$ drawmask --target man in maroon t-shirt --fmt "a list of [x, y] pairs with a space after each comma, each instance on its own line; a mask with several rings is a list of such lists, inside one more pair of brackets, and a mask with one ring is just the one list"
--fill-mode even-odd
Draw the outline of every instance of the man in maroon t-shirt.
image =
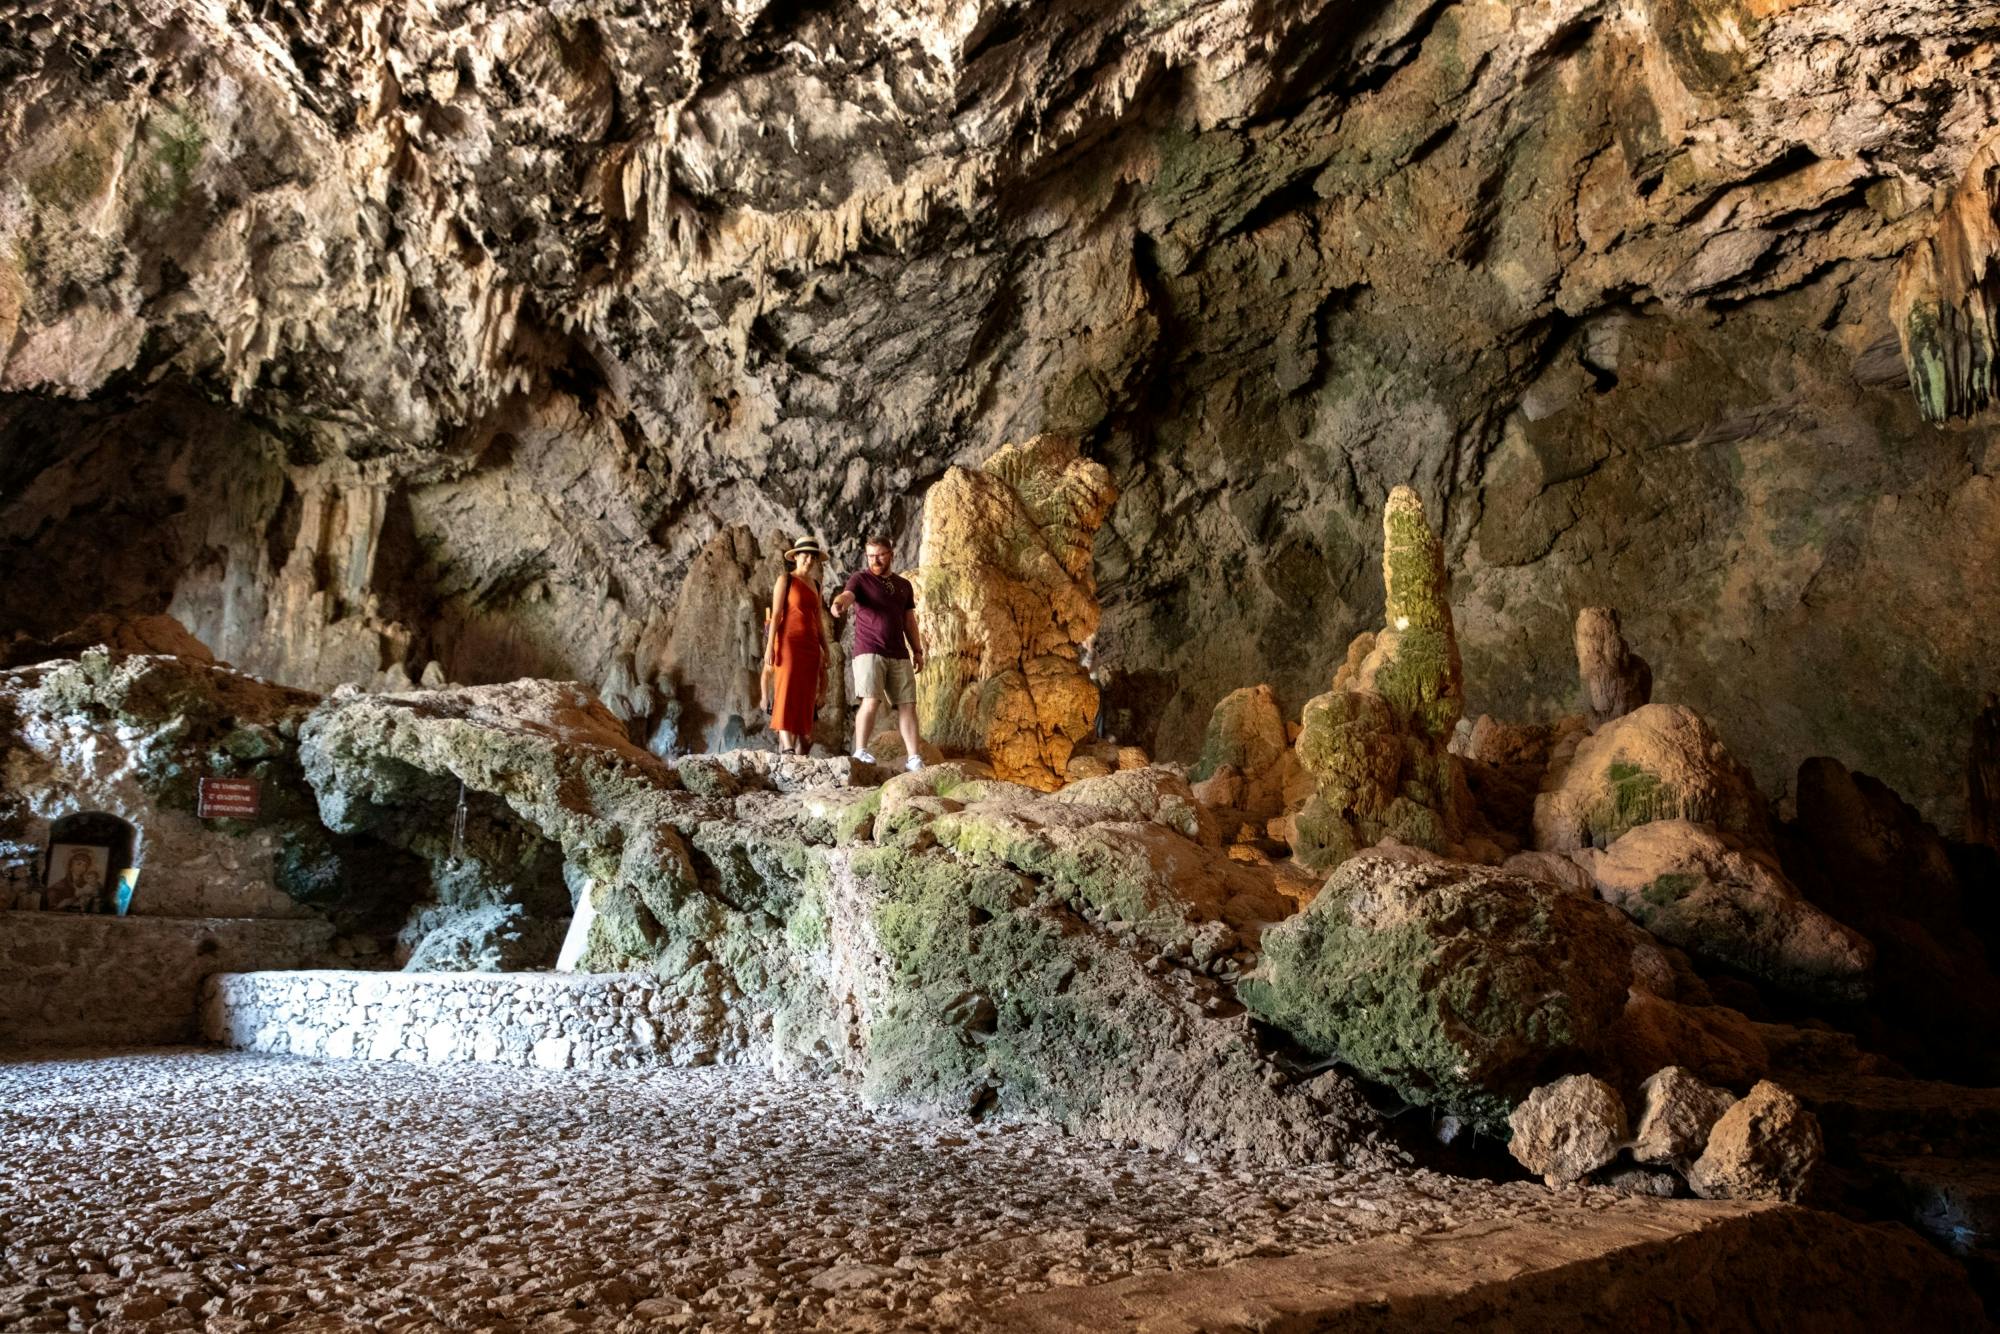
[[908, 580], [892, 573], [893, 546], [889, 539], [880, 535], [868, 538], [864, 569], [853, 574], [832, 605], [833, 616], [840, 617], [851, 607], [856, 610], [853, 665], [856, 694], [859, 698], [853, 755], [870, 764], [875, 760], [868, 747], [879, 702], [887, 700], [897, 708], [899, 728], [907, 754], [906, 767], [912, 771], [922, 767], [916, 711], [915, 673], [923, 669], [923, 652], [915, 609], [915, 594]]

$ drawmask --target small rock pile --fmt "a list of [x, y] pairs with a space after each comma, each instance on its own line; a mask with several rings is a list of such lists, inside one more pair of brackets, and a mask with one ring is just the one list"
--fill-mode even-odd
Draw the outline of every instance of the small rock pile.
[[1818, 1120], [1794, 1095], [1769, 1080], [1759, 1081], [1743, 1099], [1678, 1067], [1665, 1067], [1644, 1082], [1637, 1125], [1628, 1122], [1625, 1102], [1613, 1086], [1591, 1075], [1571, 1075], [1534, 1089], [1511, 1113], [1509, 1148], [1515, 1159], [1555, 1188], [1592, 1180], [1632, 1193], [1677, 1194], [1676, 1176], [1701, 1198], [1799, 1201], [1811, 1195], [1826, 1151]]

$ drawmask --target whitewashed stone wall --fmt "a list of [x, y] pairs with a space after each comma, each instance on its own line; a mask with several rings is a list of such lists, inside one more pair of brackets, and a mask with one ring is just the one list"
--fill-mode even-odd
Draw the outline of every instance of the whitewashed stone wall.
[[723, 1045], [712, 1005], [702, 996], [679, 996], [643, 974], [467, 973], [387, 973], [323, 970], [218, 975], [208, 980], [203, 1003], [203, 1035], [211, 1041], [246, 1050], [336, 1059], [395, 1060], [419, 1063], [483, 1062], [550, 1069], [701, 1065], [745, 1059], [746, 1052]]
[[197, 1037], [202, 978], [213, 972], [309, 966], [325, 960], [333, 928], [323, 920], [137, 917], [12, 911], [0, 913], [0, 1042], [83, 1044], [185, 1042]]

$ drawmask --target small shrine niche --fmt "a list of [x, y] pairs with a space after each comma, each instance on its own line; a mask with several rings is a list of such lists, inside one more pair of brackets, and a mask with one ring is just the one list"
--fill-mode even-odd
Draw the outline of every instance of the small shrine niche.
[[29, 895], [40, 902], [17, 905], [73, 913], [114, 913], [119, 872], [133, 864], [138, 830], [128, 821], [105, 812], [89, 811], [58, 818], [50, 826], [40, 883]]

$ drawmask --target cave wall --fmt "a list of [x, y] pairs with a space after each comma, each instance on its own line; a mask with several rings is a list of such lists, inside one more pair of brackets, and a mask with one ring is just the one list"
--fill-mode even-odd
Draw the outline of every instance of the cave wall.
[[1966, 732], [1982, 692], [2000, 686], [2000, 576], [1992, 572], [1997, 437], [1989, 419], [1923, 421], [1891, 313], [1900, 260], [1928, 243], [2000, 113], [1991, 85], [2000, 9], [1891, 0], [1635, 0], [1631, 3], [966, 3], [911, 6], [657, 3], [280, 6], [34, 2], [0, 18], [0, 629], [59, 630], [87, 603], [173, 611], [232, 662], [319, 689], [433, 661], [461, 682], [540, 674], [602, 681], [622, 643], [652, 666], [697, 652], [675, 610], [716, 601], [683, 585], [741, 533], [820, 532], [851, 567], [864, 532], [886, 526], [912, 551], [922, 490], [948, 466], [1043, 429], [1077, 434], [1124, 493], [1097, 545], [1108, 716], [1134, 740], [1188, 755], [1216, 698], [1264, 680], [1295, 710], [1380, 613], [1374, 532], [1388, 488], [1410, 482], [1448, 535], [1472, 708], [1519, 716], [1574, 706], [1568, 623], [1578, 605], [1615, 604], [1667, 697], [1706, 711], [1773, 792], [1813, 752], [1877, 773], [1943, 822], [1959, 818]]

